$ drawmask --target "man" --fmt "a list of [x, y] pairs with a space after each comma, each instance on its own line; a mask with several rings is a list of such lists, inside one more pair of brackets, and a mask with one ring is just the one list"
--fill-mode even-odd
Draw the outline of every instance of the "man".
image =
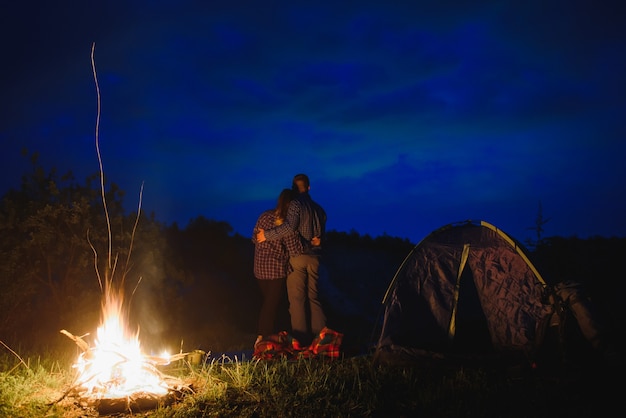
[[[287, 289], [292, 329], [293, 336], [304, 345], [308, 345], [311, 341], [326, 325], [326, 317], [318, 297], [318, 287], [321, 252], [327, 218], [324, 209], [310, 197], [310, 182], [307, 174], [297, 174], [293, 179], [292, 187], [296, 195], [289, 206], [286, 218], [282, 225], [266, 230], [260, 229], [256, 237], [258, 242], [277, 240], [293, 231], [299, 234], [302, 244], [299, 251], [290, 251], [289, 262], [293, 270], [287, 277]], [[310, 324], [307, 320], [307, 306], [310, 313]]]

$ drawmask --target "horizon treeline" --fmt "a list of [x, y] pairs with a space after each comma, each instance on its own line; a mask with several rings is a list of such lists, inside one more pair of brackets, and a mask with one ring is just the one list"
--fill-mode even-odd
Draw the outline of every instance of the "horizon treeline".
[[[94, 334], [101, 321], [103, 282], [109, 280], [124, 291], [129, 329], [138, 331], [143, 345], [152, 349], [225, 351], [249, 348], [254, 340], [257, 317], [261, 298], [252, 270], [254, 248], [250, 238], [234, 233], [231, 224], [198, 216], [183, 227], [161, 223], [156, 215], [126, 211], [123, 204], [125, 192], [112, 183], [104, 191], [105, 209], [99, 175], [90, 176], [80, 185], [70, 172], [61, 176], [54, 169], [48, 172], [39, 167], [35, 153], [32, 158], [32, 172], [23, 176], [21, 189], [7, 191], [0, 204], [0, 340], [11, 347], [29, 351], [73, 348], [75, 344], [59, 332], [64, 328], [75, 335]], [[345, 347], [358, 351], [372, 344], [376, 328], [382, 319], [382, 298], [397, 269], [415, 244], [404, 238], [362, 235], [355, 231], [344, 232], [328, 231], [321, 290], [331, 327], [345, 333]], [[623, 329], [624, 318], [618, 297], [624, 287], [624, 278], [618, 263], [626, 248], [626, 239], [600, 237], [587, 239], [551, 237], [534, 243], [531, 259], [548, 282], [577, 281], [585, 286], [613, 327]], [[287, 329], [288, 323], [283, 315], [282, 325]]]

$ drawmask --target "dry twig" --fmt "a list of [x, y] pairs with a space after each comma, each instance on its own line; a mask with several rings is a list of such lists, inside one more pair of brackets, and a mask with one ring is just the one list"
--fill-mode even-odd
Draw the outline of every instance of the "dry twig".
[[17, 353], [4, 343], [5, 342], [0, 341], [0, 343], [14, 355], [19, 359], [20, 363], [17, 364], [14, 368], [9, 371], [9, 374], [19, 366], [19, 364], [23, 364], [28, 370], [29, 368], [29, 367], [24, 361]]

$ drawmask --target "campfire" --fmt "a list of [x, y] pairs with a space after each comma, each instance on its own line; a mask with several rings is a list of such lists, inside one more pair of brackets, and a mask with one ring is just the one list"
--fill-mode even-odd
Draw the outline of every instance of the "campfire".
[[[124, 302], [125, 273], [116, 283], [113, 278], [117, 263], [117, 257], [113, 260], [111, 240], [111, 225], [105, 195], [103, 170], [99, 144], [100, 94], [96, 73], [94, 57], [95, 42], [91, 52], [92, 68], [96, 87], [98, 107], [95, 141], [97, 154], [100, 165], [100, 185], [103, 206], [108, 228], [109, 243], [108, 260], [105, 281], [101, 280], [97, 260], [97, 250], [92, 246], [95, 256], [95, 268], [102, 293], [102, 321], [92, 345], [86, 342], [82, 336], [76, 336], [65, 330], [60, 331], [73, 340], [82, 351], [73, 366], [77, 372], [76, 380], [72, 386], [63, 396], [74, 395], [80, 399], [81, 405], [94, 407], [101, 413], [107, 413], [151, 409], [161, 404], [167, 404], [184, 394], [192, 391], [191, 385], [186, 385], [180, 380], [161, 371], [157, 368], [185, 358], [190, 354], [197, 355], [200, 350], [190, 353], [180, 353], [172, 356], [166, 353], [156, 356], [143, 354], [139, 339], [139, 332], [132, 333], [129, 329], [127, 318], [129, 313]], [[133, 228], [128, 255], [128, 260], [132, 251], [132, 245], [141, 210], [141, 193], [135, 224]]]
[[88, 344], [82, 336], [76, 336], [65, 330], [60, 331], [73, 340], [82, 351], [73, 365], [77, 372], [75, 382], [68, 393], [79, 398], [81, 405], [95, 408], [101, 413], [108, 413], [150, 409], [173, 402], [187, 392], [191, 392], [192, 388], [176, 377], [164, 373], [157, 368], [185, 358], [190, 353], [147, 355], [142, 352], [138, 332], [134, 333], [129, 331], [121, 292], [108, 291], [104, 294], [102, 317], [102, 322], [98, 329], [93, 345]]

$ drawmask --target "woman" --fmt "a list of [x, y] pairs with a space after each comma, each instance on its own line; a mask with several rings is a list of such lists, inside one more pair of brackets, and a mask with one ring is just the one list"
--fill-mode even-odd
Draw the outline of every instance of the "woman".
[[254, 261], [254, 275], [259, 285], [263, 299], [258, 321], [258, 334], [255, 345], [265, 337], [275, 334], [277, 330], [275, 328], [278, 307], [286, 290], [286, 277], [290, 271], [289, 256], [302, 247], [298, 235], [294, 232], [290, 233], [278, 240], [271, 241], [257, 242], [255, 238], [258, 230], [272, 228], [282, 224], [286, 216], [289, 205], [294, 196], [291, 189], [283, 189], [278, 198], [276, 208], [264, 211], [257, 220], [253, 233], [253, 240], [255, 244]]

